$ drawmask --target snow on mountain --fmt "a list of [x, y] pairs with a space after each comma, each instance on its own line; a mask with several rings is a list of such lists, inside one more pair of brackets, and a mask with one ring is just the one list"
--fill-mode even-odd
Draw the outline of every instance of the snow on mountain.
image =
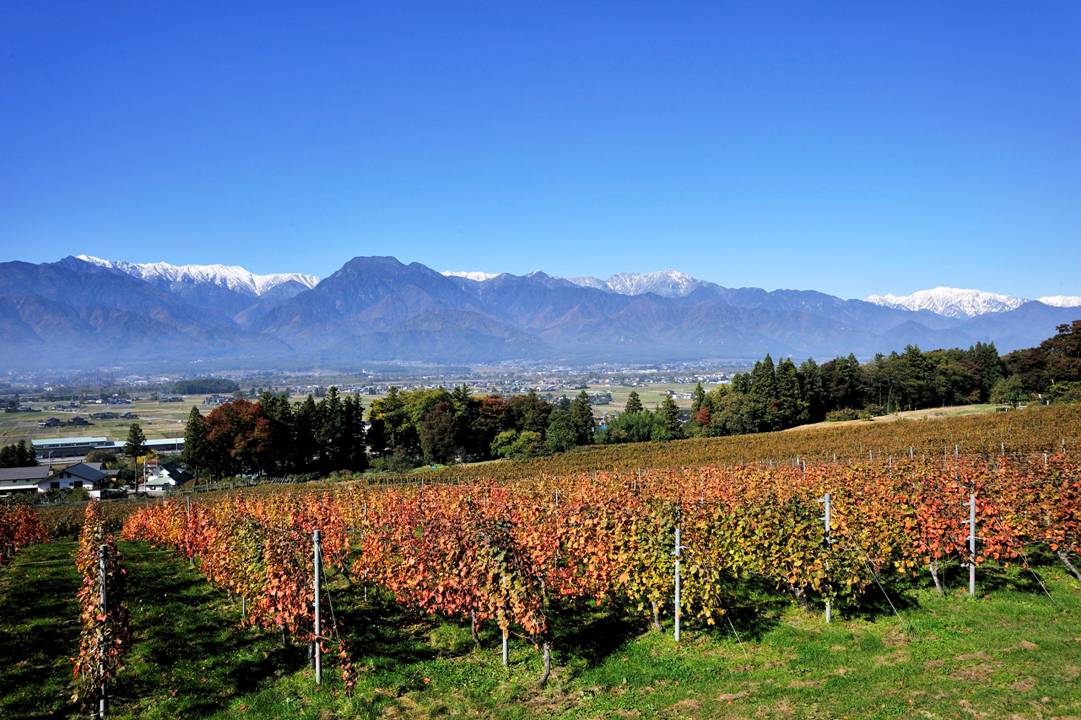
[[946, 317], [957, 318], [969, 318], [991, 313], [1002, 312], [1015, 309], [1028, 301], [1024, 298], [1011, 296], [973, 289], [939, 287], [931, 289], [918, 291], [906, 296], [889, 295], [870, 295], [864, 299], [868, 302], [883, 306], [914, 311], [927, 310]]
[[602, 290], [611, 292], [612, 290], [607, 283], [608, 282], [595, 277], [585, 276], [583, 277], [576, 277], [568, 278], [568, 281], [579, 286]]
[[478, 282], [484, 282], [498, 276], [500, 273], [491, 273], [479, 271], [441, 271], [441, 274], [447, 277], [458, 277]]
[[682, 272], [674, 270], [639, 273], [625, 272], [612, 275], [606, 282], [594, 277], [569, 278], [569, 281], [581, 286], [600, 289], [624, 295], [637, 295], [652, 293], [665, 297], [684, 297], [699, 287], [708, 284]]
[[124, 261], [107, 260], [87, 255], [78, 255], [78, 259], [104, 267], [118, 270], [141, 279], [150, 281], [157, 280], [173, 284], [214, 285], [247, 295], [261, 296], [282, 285], [296, 282], [309, 290], [319, 283], [319, 277], [297, 273], [255, 274], [242, 267], [217, 264], [207, 265], [173, 265], [165, 262], [149, 263], [131, 263]]
[[1050, 306], [1059, 307], [1081, 307], [1081, 296], [1067, 296], [1060, 295], [1056, 296], [1047, 296], [1038, 298], [1039, 302], [1043, 303]]

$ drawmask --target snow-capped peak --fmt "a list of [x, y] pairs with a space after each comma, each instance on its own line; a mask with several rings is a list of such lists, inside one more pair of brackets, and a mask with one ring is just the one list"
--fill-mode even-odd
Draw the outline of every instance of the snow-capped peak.
[[164, 262], [148, 263], [131, 263], [124, 261], [106, 260], [88, 255], [78, 255], [80, 260], [104, 267], [115, 269], [144, 280], [156, 280], [174, 284], [211, 284], [237, 292], [257, 296], [261, 296], [279, 286], [291, 282], [297, 283], [309, 289], [319, 283], [319, 277], [297, 273], [255, 274], [242, 267], [217, 264], [207, 265], [175, 265]]
[[484, 282], [498, 276], [498, 273], [491, 273], [479, 271], [441, 271], [441, 274], [447, 277], [457, 277], [479, 282]]
[[1058, 295], [1056, 296], [1047, 296], [1038, 298], [1038, 301], [1044, 304], [1057, 307], [1081, 307], [1081, 296], [1070, 296]]
[[612, 275], [606, 282], [594, 277], [584, 277], [570, 278], [570, 282], [585, 287], [595, 288], [625, 295], [637, 295], [652, 293], [667, 297], [684, 297], [706, 283], [678, 270], [664, 270], [641, 273], [623, 272]]
[[871, 295], [864, 299], [871, 303], [884, 306], [915, 311], [925, 310], [951, 318], [972, 317], [992, 313], [1013, 310], [1025, 303], [1028, 299], [979, 290], [943, 287], [918, 291], [906, 296], [889, 295]]

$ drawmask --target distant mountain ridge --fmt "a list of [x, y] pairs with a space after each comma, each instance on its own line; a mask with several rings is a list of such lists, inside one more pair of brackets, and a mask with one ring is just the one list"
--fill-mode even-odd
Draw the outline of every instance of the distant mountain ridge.
[[460, 363], [529, 360], [631, 362], [756, 358], [766, 353], [823, 359], [850, 352], [865, 357], [917, 344], [926, 349], [994, 341], [1002, 351], [1031, 346], [1053, 334], [1056, 325], [1081, 317], [1081, 309], [972, 291], [930, 293], [939, 300], [910, 308], [890, 295], [890, 301], [847, 300], [816, 291], [723, 287], [676, 271], [621, 273], [606, 280], [555, 277], [539, 271], [523, 275], [436, 271], [420, 263], [403, 264], [393, 257], [355, 257], [322, 281], [301, 274], [256, 275], [238, 267], [124, 263], [83, 256], [44, 264], [0, 262], [0, 368], [152, 365], [186, 367], [193, 363], [255, 367], [357, 367], [368, 361], [389, 360]]
[[131, 263], [120, 260], [106, 260], [88, 255], [78, 255], [77, 259], [104, 267], [116, 269], [144, 280], [163, 280], [170, 283], [211, 284], [234, 291], [257, 296], [261, 296], [283, 285], [294, 283], [306, 289], [314, 287], [320, 281], [317, 276], [294, 273], [282, 273], [258, 275], [240, 266], [231, 266], [219, 264], [201, 265], [192, 264], [176, 265], [164, 262], [146, 263]]
[[174, 265], [166, 262], [144, 263], [132, 263], [120, 260], [106, 260], [88, 255], [78, 255], [76, 259], [102, 267], [116, 270], [145, 281], [161, 289], [181, 297], [194, 306], [228, 315], [244, 327], [273, 307], [318, 284], [319, 277], [298, 273], [256, 274], [242, 267], [217, 264], [205, 265]]
[[[959, 318], [963, 317], [972, 318], [988, 314], [1015, 310], [1031, 300], [1024, 298], [977, 290], [945, 287], [938, 287], [931, 289], [918, 291], [906, 296], [888, 295], [872, 295], [865, 298], [868, 302], [894, 308], [912, 310], [927, 310], [946, 317]], [[1058, 307], [1074, 307], [1081, 306], [1081, 296], [1060, 296], [1041, 297], [1037, 301], [1049, 306]]]

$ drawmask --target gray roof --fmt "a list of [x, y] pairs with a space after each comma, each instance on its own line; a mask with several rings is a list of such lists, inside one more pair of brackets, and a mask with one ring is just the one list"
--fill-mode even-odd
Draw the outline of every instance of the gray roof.
[[85, 463], [80, 463], [63, 469], [61, 473], [65, 473], [81, 479], [92, 482], [100, 482], [105, 476], [104, 472]]
[[0, 468], [0, 482], [7, 483], [23, 481], [32, 482], [36, 482], [49, 478], [50, 468], [46, 466], [30, 466], [28, 467], [6, 468]]

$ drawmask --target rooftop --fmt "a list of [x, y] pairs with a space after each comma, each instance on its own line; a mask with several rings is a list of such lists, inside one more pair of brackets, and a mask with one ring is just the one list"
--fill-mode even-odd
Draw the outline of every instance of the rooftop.
[[9, 483], [19, 481], [34, 481], [43, 480], [49, 478], [50, 468], [46, 466], [28, 466], [30, 467], [0, 468], [0, 483]]
[[57, 446], [82, 445], [92, 445], [101, 444], [109, 442], [108, 437], [87, 437], [68, 437], [41, 439], [36, 439], [32, 440], [32, 445], [36, 448], [45, 448]]

